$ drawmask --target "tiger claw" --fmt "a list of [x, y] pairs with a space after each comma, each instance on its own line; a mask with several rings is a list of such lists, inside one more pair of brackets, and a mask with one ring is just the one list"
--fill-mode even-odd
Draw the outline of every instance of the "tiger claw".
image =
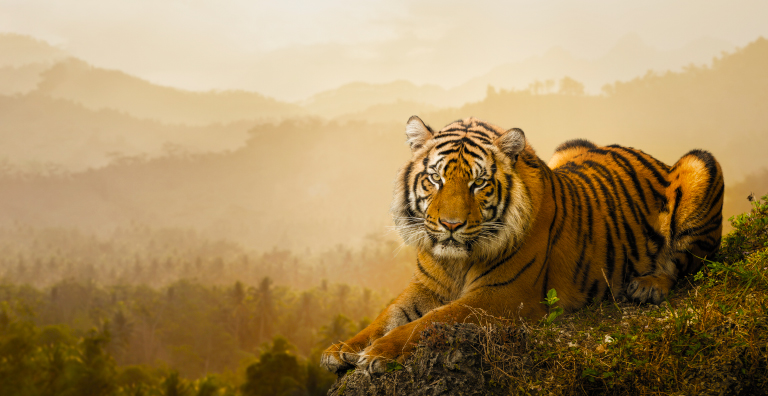
[[359, 359], [359, 355], [353, 352], [343, 351], [344, 345], [342, 344], [336, 344], [325, 350], [322, 355], [320, 361], [320, 366], [331, 372], [336, 374], [355, 368], [355, 363]]
[[640, 303], [650, 302], [658, 305], [665, 299], [674, 282], [669, 277], [662, 275], [648, 275], [633, 279], [627, 287], [627, 295], [630, 299]]
[[387, 368], [386, 359], [380, 358], [382, 357], [368, 355], [363, 352], [360, 357], [356, 365], [358, 369], [364, 370], [366, 372], [372, 374], [380, 374], [386, 372]]

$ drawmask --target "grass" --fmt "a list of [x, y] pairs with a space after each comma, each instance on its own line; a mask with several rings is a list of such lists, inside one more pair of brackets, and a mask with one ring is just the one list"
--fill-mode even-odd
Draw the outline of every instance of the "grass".
[[[752, 200], [752, 211], [730, 219], [735, 229], [724, 238], [721, 249], [717, 256], [707, 260], [699, 273], [681, 280], [671, 296], [659, 306], [603, 301], [573, 313], [563, 315], [552, 323], [510, 323], [502, 319], [487, 317], [495, 325], [478, 327], [480, 341], [476, 347], [483, 357], [483, 366], [489, 386], [507, 388], [510, 394], [607, 394], [611, 395], [744, 394], [768, 394], [768, 201], [768, 195], [759, 200]], [[440, 336], [432, 328], [425, 339], [428, 344]]]

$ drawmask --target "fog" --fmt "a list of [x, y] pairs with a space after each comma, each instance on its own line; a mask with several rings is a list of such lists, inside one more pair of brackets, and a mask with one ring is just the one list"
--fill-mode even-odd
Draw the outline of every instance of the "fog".
[[102, 338], [117, 395], [167, 387], [178, 369], [177, 384], [200, 390], [215, 373], [217, 386], [239, 393], [248, 368], [264, 362], [268, 353], [289, 354], [304, 374], [293, 379], [306, 394], [322, 394], [333, 379], [315, 371], [319, 349], [362, 328], [409, 280], [415, 255], [391, 229], [389, 207], [395, 175], [409, 157], [403, 126], [414, 113], [437, 130], [452, 120], [474, 116], [505, 128], [520, 127], [540, 157], [547, 161], [559, 143], [574, 138], [636, 147], [671, 165], [692, 148], [710, 150], [722, 165], [726, 181], [725, 218], [749, 210], [748, 195], [768, 195], [768, 39], [765, 2], [539, 2], [474, 2], [472, 8], [457, 2], [280, 2], [98, 2], [69, 0], [48, 5], [35, 0], [0, 4], [0, 324], [42, 344], [53, 339], [71, 351]]
[[[233, 1], [224, 3], [211, 1], [103, 1], [69, 0], [52, 3], [42, 0], [0, 2], [0, 31], [19, 33], [43, 39], [94, 65], [110, 69], [118, 69], [157, 84], [193, 90], [243, 89], [290, 101], [305, 99], [316, 93], [356, 81], [383, 83], [403, 79], [419, 84], [436, 84], [448, 90], [500, 66], [528, 61], [558, 47], [580, 61], [599, 60], [625, 36], [635, 34], [650, 47], [659, 51], [679, 51], [704, 39], [722, 43], [702, 47], [691, 58], [660, 65], [651, 53], [632, 60], [634, 64], [616, 63], [609, 75], [589, 81], [579, 78], [593, 93], [617, 77], [633, 78], [636, 69], [680, 67], [690, 62], [705, 63], [724, 49], [732, 50], [768, 33], [764, 22], [768, 7], [763, 1], [648, 1], [632, 3], [597, 0], [578, 2], [567, 0], [539, 2], [525, 0], [502, 2], [493, 1], [447, 2], [397, 0], [357, 2], [348, 0], [263, 2]], [[544, 77], [563, 78], [563, 74]]]

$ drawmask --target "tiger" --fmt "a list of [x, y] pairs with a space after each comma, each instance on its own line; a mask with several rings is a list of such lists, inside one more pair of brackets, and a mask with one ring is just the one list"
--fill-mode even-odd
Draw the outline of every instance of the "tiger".
[[724, 183], [721, 167], [710, 152], [698, 149], [688, 152], [671, 167], [640, 150], [617, 145], [599, 146], [585, 139], [570, 140], [558, 146], [548, 164], [539, 158], [520, 128], [506, 130], [475, 118], [459, 119], [436, 132], [415, 115], [406, 124], [405, 135], [413, 155], [397, 175], [391, 211], [394, 223], [405, 243], [416, 247], [417, 255], [413, 277], [406, 289], [396, 297], [370, 325], [348, 340], [332, 345], [321, 354], [321, 365], [331, 372], [342, 373], [352, 367], [381, 374], [393, 360], [402, 363], [414, 350], [422, 331], [433, 322], [479, 322], [478, 308], [493, 316], [513, 319], [539, 320], [547, 314], [547, 308], [542, 302], [552, 288], [560, 299], [556, 305], [569, 312], [614, 293], [640, 303], [662, 303], [679, 277], [698, 270], [704, 258], [716, 252], [721, 242]]

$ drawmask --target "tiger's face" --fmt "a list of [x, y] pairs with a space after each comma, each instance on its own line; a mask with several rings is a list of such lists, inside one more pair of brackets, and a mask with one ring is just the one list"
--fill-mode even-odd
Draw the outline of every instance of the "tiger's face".
[[455, 122], [436, 133], [415, 116], [408, 121], [406, 133], [414, 155], [402, 170], [397, 182], [392, 210], [396, 226], [405, 242], [427, 251], [438, 259], [459, 260], [494, 256], [502, 249], [513, 244], [523, 237], [530, 223], [531, 203], [522, 180], [515, 169], [518, 156], [525, 147], [525, 135], [518, 129], [506, 131], [472, 118]]

